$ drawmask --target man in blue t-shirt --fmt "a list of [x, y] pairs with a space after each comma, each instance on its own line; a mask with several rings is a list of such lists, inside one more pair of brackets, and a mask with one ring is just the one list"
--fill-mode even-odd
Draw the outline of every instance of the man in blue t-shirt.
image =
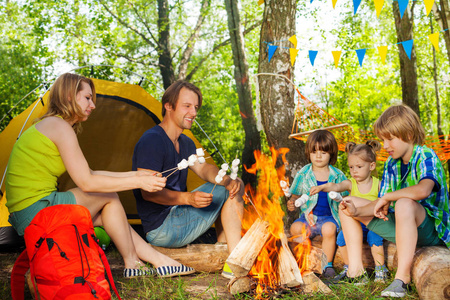
[[[218, 241], [227, 242], [230, 253], [241, 239], [241, 219], [243, 211], [243, 183], [241, 179], [232, 180], [229, 176], [225, 175], [220, 183], [213, 189], [219, 169], [215, 165], [197, 162], [189, 168], [207, 183], [191, 192], [187, 191], [187, 169], [178, 170], [168, 177], [166, 186], [162, 191], [150, 193], [143, 190], [134, 190], [138, 213], [142, 221], [147, 241], [154, 245], [165, 247], [180, 247], [192, 242], [207, 230], [216, 222], [216, 229], [218, 233]], [[161, 123], [146, 131], [135, 146], [133, 158], [133, 170], [145, 169], [160, 172], [177, 167], [178, 163], [196, 152], [195, 144], [191, 139], [182, 133], [184, 129], [190, 129], [199, 109], [202, 104], [202, 95], [199, 89], [193, 84], [183, 81], [177, 81], [166, 90], [162, 98], [162, 111], [163, 119]]]

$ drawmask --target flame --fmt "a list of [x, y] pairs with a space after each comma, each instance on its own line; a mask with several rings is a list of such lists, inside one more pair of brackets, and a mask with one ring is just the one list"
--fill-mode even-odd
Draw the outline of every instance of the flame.
[[[280, 180], [285, 180], [289, 182], [285, 177], [285, 167], [287, 164], [286, 155], [290, 150], [286, 148], [277, 149], [271, 148], [271, 156], [266, 155], [258, 150], [254, 152], [256, 162], [251, 168], [246, 168], [247, 172], [257, 175], [258, 180], [256, 191], [249, 183], [245, 188], [245, 196], [246, 206], [242, 222], [243, 234], [245, 234], [258, 217], [270, 223], [269, 228], [270, 235], [268, 240], [258, 256], [249, 274], [257, 281], [256, 293], [260, 299], [280, 286], [279, 280], [278, 267], [278, 253], [281, 243], [280, 239], [285, 234], [284, 223], [285, 213], [281, 205], [284, 200], [284, 193], [280, 185]], [[302, 272], [308, 268], [307, 263], [311, 245], [306, 232], [303, 236], [304, 242], [297, 245], [293, 252], [301, 271]], [[279, 155], [284, 165], [277, 169], [276, 166]]]

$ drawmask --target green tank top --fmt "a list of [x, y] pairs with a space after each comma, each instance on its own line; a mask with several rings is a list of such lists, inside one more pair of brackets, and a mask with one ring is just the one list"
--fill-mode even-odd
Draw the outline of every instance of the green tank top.
[[13, 148], [9, 159], [6, 176], [6, 196], [7, 200], [6, 205], [11, 213], [21, 210], [33, 204], [42, 198], [57, 190], [57, 180], [66, 170], [57, 147], [52, 141], [43, 134], [37, 130], [34, 124], [22, 134], [15, 144]]
[[371, 189], [369, 193], [363, 194], [358, 189], [356, 180], [354, 178], [350, 178], [350, 180], [352, 184], [352, 189], [350, 195], [355, 196], [366, 199], [372, 201], [376, 200], [378, 197], [378, 195], [379, 179], [375, 177], [372, 177], [373, 181]]

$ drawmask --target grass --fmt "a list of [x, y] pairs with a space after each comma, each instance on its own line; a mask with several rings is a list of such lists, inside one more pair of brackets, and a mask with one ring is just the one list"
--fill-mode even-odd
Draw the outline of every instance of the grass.
[[[228, 280], [224, 278], [218, 273], [199, 273], [189, 276], [170, 278], [149, 277], [145, 278], [132, 278], [130, 279], [122, 277], [123, 267], [123, 263], [121, 258], [116, 249], [112, 248], [107, 251], [107, 255], [119, 294], [123, 300], [160, 299], [168, 300], [175, 299], [237, 299], [242, 300], [255, 299], [255, 295], [251, 294], [239, 294], [233, 297], [228, 292], [226, 286]], [[276, 295], [267, 295], [269, 299], [321, 299], [325, 300], [340, 299], [386, 299], [379, 296], [381, 292], [390, 282], [383, 284], [371, 282], [367, 285], [363, 286], [355, 286], [346, 284], [331, 286], [332, 293], [328, 295], [317, 293], [305, 295], [295, 290], [289, 291], [285, 291]], [[16, 251], [0, 252], [0, 299], [11, 299], [10, 278], [10, 273], [15, 260], [20, 253], [17, 249]], [[413, 287], [413, 292], [404, 299], [419, 299], [417, 292]], [[25, 299], [32, 299], [30, 293], [26, 291]], [[117, 299], [114, 295], [112, 299]]]

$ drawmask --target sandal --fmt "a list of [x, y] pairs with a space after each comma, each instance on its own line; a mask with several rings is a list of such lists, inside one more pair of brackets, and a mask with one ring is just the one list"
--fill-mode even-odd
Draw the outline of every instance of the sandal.
[[188, 267], [184, 265], [179, 265], [181, 266], [163, 266], [156, 268], [156, 270], [157, 274], [161, 277], [170, 277], [182, 275], [186, 275], [191, 274], [195, 272], [195, 269], [191, 267]]

